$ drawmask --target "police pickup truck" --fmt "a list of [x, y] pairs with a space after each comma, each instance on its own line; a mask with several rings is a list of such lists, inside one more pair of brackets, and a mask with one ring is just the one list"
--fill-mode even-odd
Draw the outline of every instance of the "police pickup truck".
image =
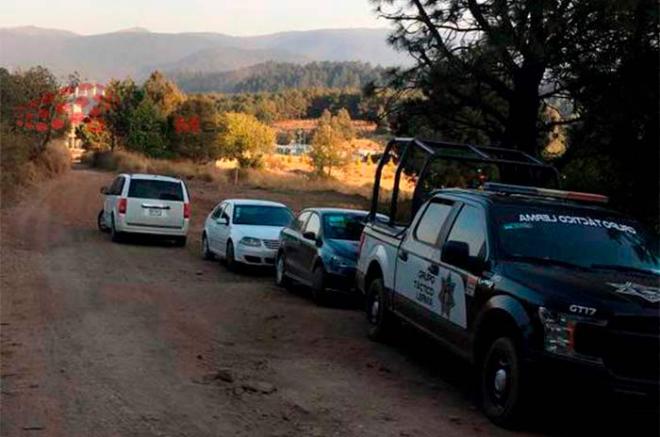
[[[402, 320], [427, 333], [474, 365], [479, 373], [483, 411], [493, 422], [505, 426], [514, 425], [531, 403], [526, 401], [540, 380], [536, 375], [567, 374], [587, 378], [601, 387], [636, 394], [657, 402], [660, 361], [660, 264], [656, 237], [638, 223], [604, 207], [605, 196], [490, 182], [483, 179], [552, 184], [552, 171], [525, 154], [502, 156], [500, 150], [408, 140], [395, 140], [388, 147], [377, 172], [372, 211], [379, 210], [383, 192], [393, 192], [384, 208], [390, 212], [390, 224], [374, 220], [365, 226], [357, 269], [358, 286], [365, 294], [370, 337], [381, 340], [399, 326], [394, 320]], [[380, 185], [381, 172], [391, 164], [397, 165], [393, 186], [386, 191]], [[463, 188], [428, 189], [431, 185], [444, 185], [458, 169], [464, 175]], [[402, 177], [416, 182], [412, 201], [404, 199], [400, 189]], [[469, 188], [473, 182], [481, 188]]]

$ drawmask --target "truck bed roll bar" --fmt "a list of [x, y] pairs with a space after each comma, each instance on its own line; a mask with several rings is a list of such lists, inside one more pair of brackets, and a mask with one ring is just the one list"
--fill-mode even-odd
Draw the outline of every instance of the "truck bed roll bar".
[[383, 168], [391, 162], [396, 165], [389, 211], [380, 211], [389, 214], [391, 225], [396, 222], [398, 200], [402, 174], [415, 184], [411, 206], [413, 215], [434, 189], [454, 187], [469, 188], [479, 188], [486, 182], [494, 182], [517, 185], [523, 185], [557, 189], [560, 185], [559, 173], [555, 168], [524, 152], [517, 150], [491, 146], [483, 146], [436, 141], [423, 140], [415, 138], [395, 138], [388, 143], [376, 169], [370, 213], [371, 219], [377, 214]]

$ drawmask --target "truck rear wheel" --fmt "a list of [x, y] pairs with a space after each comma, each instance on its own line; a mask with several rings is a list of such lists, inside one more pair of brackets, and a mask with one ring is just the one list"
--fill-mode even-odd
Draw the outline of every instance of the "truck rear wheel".
[[512, 338], [505, 336], [494, 338], [488, 347], [481, 363], [481, 390], [483, 410], [489, 419], [498, 425], [511, 428], [519, 425], [522, 415], [522, 411], [527, 401], [525, 394], [527, 390], [526, 385], [523, 379], [526, 373], [520, 355], [518, 346]]
[[392, 315], [387, 308], [385, 302], [385, 288], [382, 278], [376, 278], [369, 285], [367, 296], [366, 313], [369, 324], [368, 337], [373, 340], [378, 341], [382, 341], [386, 340], [390, 337], [392, 328]]

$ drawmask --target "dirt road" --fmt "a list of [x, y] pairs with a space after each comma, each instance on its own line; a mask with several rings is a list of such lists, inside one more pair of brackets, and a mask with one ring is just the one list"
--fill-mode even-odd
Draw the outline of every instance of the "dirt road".
[[[217, 262], [203, 262], [197, 252], [198, 239], [194, 238], [185, 249], [143, 242], [115, 244], [95, 229], [95, 218], [101, 204], [98, 188], [110, 181], [112, 174], [79, 169], [42, 187], [30, 201], [2, 210], [2, 277], [1, 324], [2, 436], [411, 436], [502, 435], [508, 433], [489, 424], [474, 407], [469, 375], [463, 364], [442, 353], [430, 352], [432, 344], [403, 342], [397, 345], [381, 345], [366, 341], [364, 316], [348, 302], [334, 308], [318, 308], [302, 293], [290, 293], [275, 287], [269, 274], [255, 271], [232, 274]], [[195, 236], [211, 204], [227, 196], [265, 196], [259, 191], [218, 190], [211, 185], [191, 184], [194, 202]], [[326, 194], [295, 196], [285, 193], [267, 193], [269, 198], [292, 201], [294, 208], [325, 203], [355, 206], [363, 199]]]

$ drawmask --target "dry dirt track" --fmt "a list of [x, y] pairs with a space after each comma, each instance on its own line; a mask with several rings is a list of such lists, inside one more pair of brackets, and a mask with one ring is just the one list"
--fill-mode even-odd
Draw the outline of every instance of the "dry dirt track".
[[[2, 211], [2, 296], [1, 305], [2, 400], [1, 435], [6, 436], [412, 436], [498, 435], [507, 433], [491, 425], [474, 409], [467, 370], [447, 355], [426, 359], [425, 346], [379, 345], [365, 340], [363, 314], [348, 305], [336, 308], [317, 308], [301, 293], [289, 293], [275, 287], [268, 274], [251, 271], [233, 275], [217, 263], [200, 260], [195, 239], [184, 249], [142, 242], [117, 245], [95, 229], [95, 219], [101, 200], [97, 189], [110, 181], [113, 175], [79, 169], [44, 186], [31, 200]], [[192, 184], [196, 230], [213, 200], [238, 193], [213, 191], [210, 187]], [[316, 199], [296, 199], [297, 206]], [[270, 197], [287, 197], [284, 192]]]

